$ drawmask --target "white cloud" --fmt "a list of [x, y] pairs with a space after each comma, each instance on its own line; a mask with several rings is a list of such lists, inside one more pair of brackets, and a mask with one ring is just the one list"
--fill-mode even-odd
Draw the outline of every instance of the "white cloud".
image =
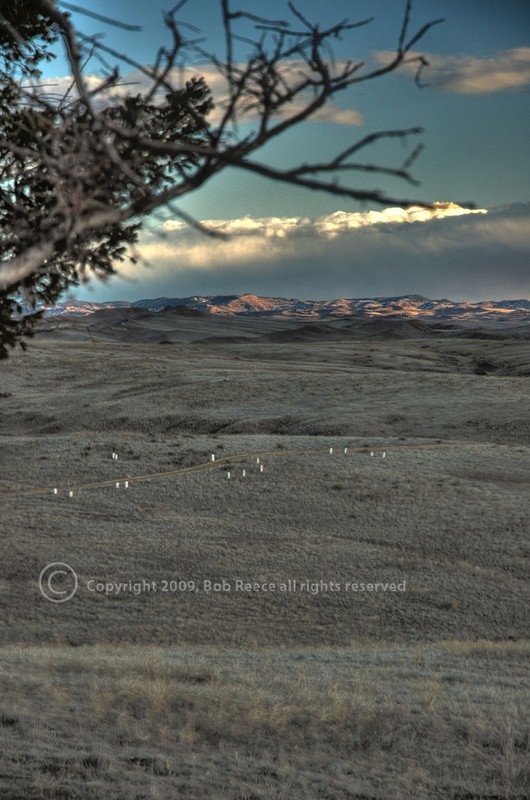
[[[503, 51], [493, 56], [481, 58], [468, 55], [443, 55], [431, 53], [422, 53], [430, 65], [423, 70], [422, 77], [423, 81], [445, 92], [463, 94], [479, 94], [518, 90], [530, 84], [530, 47], [521, 47]], [[384, 64], [395, 58], [395, 52], [379, 51], [373, 54], [377, 62]], [[400, 69], [401, 73], [415, 76], [419, 63], [407, 61]], [[410, 53], [410, 58], [417, 58], [420, 53]]]
[[[412, 206], [405, 208], [391, 208], [361, 212], [349, 212], [339, 211], [316, 218], [302, 217], [277, 217], [255, 218], [249, 216], [237, 219], [204, 219], [201, 223], [210, 229], [232, 237], [229, 241], [221, 243], [224, 247], [239, 250], [240, 241], [253, 238], [261, 240], [267, 239], [267, 247], [271, 246], [271, 240], [277, 239], [310, 238], [330, 239], [355, 230], [387, 225], [419, 222], [471, 214], [487, 214], [486, 209], [466, 209], [454, 203], [446, 203], [438, 202], [431, 208]], [[185, 223], [178, 220], [168, 220], [161, 225], [160, 231], [165, 234], [176, 231], [187, 241], [197, 236]], [[212, 251], [212, 259], [216, 248], [205, 244], [202, 238], [201, 245]]]

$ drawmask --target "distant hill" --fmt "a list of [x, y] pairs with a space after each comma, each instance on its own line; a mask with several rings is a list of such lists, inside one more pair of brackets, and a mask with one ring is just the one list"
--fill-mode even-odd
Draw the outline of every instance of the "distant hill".
[[448, 320], [477, 322], [500, 321], [512, 323], [530, 321], [530, 299], [471, 302], [460, 302], [447, 299], [430, 299], [418, 294], [400, 296], [350, 299], [340, 298], [329, 300], [304, 300], [275, 297], [262, 297], [251, 294], [241, 295], [195, 296], [181, 298], [163, 297], [132, 302], [118, 301], [95, 303], [86, 301], [68, 300], [51, 307], [45, 307], [46, 316], [73, 315], [80, 316], [114, 310], [144, 310], [193, 316], [212, 315], [259, 317], [286, 317], [311, 320], [323, 320], [357, 318], [417, 318], [421, 320], [436, 321]]
[[199, 310], [193, 307], [188, 306], [184, 304], [180, 304], [172, 306], [167, 306], [156, 313], [163, 315], [171, 316], [194, 317], [207, 317], [208, 313]]

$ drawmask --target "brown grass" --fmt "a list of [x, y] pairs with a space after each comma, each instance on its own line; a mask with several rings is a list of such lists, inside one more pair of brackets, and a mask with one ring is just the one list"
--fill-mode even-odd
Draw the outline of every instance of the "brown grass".
[[142, 798], [147, 797], [172, 798], [179, 787], [185, 785], [183, 796], [193, 798], [278, 797], [340, 797], [416, 798], [476, 796], [525, 797], [530, 788], [528, 710], [524, 669], [530, 654], [530, 645], [522, 643], [443, 642], [428, 646], [353, 645], [346, 649], [280, 649], [270, 650], [90, 647], [81, 649], [10, 647], [2, 651], [0, 734], [4, 752], [0, 789], [2, 798]]

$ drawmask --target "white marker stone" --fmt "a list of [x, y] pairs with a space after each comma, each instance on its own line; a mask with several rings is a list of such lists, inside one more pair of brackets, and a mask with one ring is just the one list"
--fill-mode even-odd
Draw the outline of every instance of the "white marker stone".
[[242, 477], [246, 477], [246, 471], [244, 468], [242, 471]]
[[256, 463], [258, 464], [260, 463], [260, 459], [258, 456], [256, 459]]
[[126, 480], [124, 486], [127, 490], [129, 487], [129, 482], [127, 481]]
[[212, 453], [211, 456], [211, 462], [215, 462], [215, 454]]
[[118, 482], [116, 482], [115, 487], [117, 490], [120, 486], [120, 483]]
[[374, 452], [372, 450], [370, 453], [371, 458], [372, 457], [374, 456]]
[[385, 450], [382, 454], [382, 458], [385, 458], [386, 457], [386, 453]]
[[333, 449], [331, 446], [329, 449], [329, 454], [333, 454]]
[[58, 494], [58, 489], [56, 488], [53, 489], [53, 494], [56, 495]]
[[231, 477], [231, 472], [229, 471], [227, 471], [227, 478], [230, 479]]
[[74, 493], [73, 491], [69, 491], [69, 497], [73, 497]]
[[264, 467], [261, 463], [260, 468], [260, 473], [263, 473], [264, 471]]
[[344, 449], [344, 454], [347, 454], [348, 450], [348, 449], [346, 446]]

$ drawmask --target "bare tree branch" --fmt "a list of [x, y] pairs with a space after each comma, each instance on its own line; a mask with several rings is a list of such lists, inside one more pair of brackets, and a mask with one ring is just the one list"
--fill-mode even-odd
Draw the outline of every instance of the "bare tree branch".
[[140, 31], [142, 30], [141, 26], [128, 24], [110, 17], [99, 14], [77, 5], [61, 0], [61, 5], [68, 10], [76, 12], [88, 17], [98, 20], [115, 27], [130, 31]]

